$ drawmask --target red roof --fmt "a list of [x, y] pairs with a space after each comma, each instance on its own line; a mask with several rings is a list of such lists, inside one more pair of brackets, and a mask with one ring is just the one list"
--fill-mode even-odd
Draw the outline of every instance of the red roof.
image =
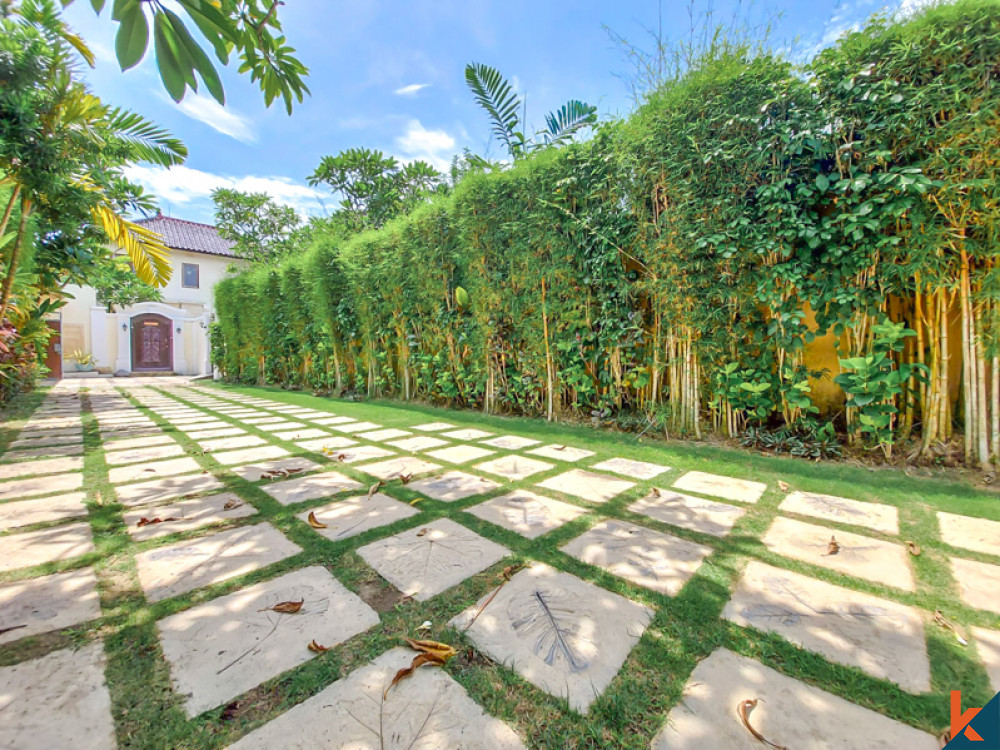
[[162, 235], [165, 244], [172, 249], [234, 258], [238, 257], [234, 250], [234, 243], [219, 236], [216, 226], [158, 215], [152, 218], [139, 220], [137, 223]]

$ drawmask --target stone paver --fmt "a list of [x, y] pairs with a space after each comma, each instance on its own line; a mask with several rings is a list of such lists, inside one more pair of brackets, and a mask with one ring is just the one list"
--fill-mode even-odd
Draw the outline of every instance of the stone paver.
[[246, 481], [257, 482], [266, 479], [273, 481], [281, 479], [281, 472], [289, 472], [289, 476], [296, 475], [320, 469], [320, 465], [307, 459], [292, 457], [260, 462], [232, 468], [232, 472]]
[[24, 568], [51, 562], [65, 561], [95, 551], [90, 526], [86, 523], [77, 523], [36, 531], [13, 534], [3, 537], [2, 542], [3, 553], [0, 557], [0, 572]]
[[344, 416], [328, 416], [330, 417], [314, 418], [309, 420], [317, 424], [326, 425], [334, 425], [354, 422], [355, 420], [352, 418]]
[[67, 519], [86, 515], [87, 511], [84, 503], [85, 493], [79, 492], [51, 497], [47, 497], [30, 500], [19, 500], [0, 503], [0, 532], [33, 524]]
[[390, 441], [386, 443], [400, 450], [411, 452], [423, 451], [448, 445], [447, 441], [428, 436], [415, 436], [413, 437]]
[[280, 747], [313, 748], [343, 748], [399, 750], [442, 750], [449, 747], [458, 750], [519, 750], [524, 747], [515, 732], [504, 723], [490, 716], [443, 669], [421, 668], [388, 691], [383, 701], [383, 692], [396, 673], [412, 661], [413, 652], [396, 647], [369, 663], [230, 746], [230, 750], [273, 750]]
[[381, 428], [381, 425], [370, 422], [356, 422], [352, 423], [331, 424], [332, 429], [342, 432], [351, 433], [357, 433], [375, 430]]
[[893, 681], [909, 692], [922, 692], [930, 689], [930, 669], [920, 613], [914, 608], [752, 561], [747, 566], [732, 598], [723, 611], [723, 617], [739, 625], [776, 633], [799, 646], [818, 653], [832, 661], [861, 669], [877, 677]]
[[996, 556], [1000, 556], [1000, 522], [979, 518], [970, 517], [944, 512], [937, 513], [942, 541], [954, 547]]
[[476, 465], [476, 469], [507, 478], [512, 481], [519, 481], [534, 474], [552, 469], [554, 465], [546, 462], [521, 456], [511, 455], [490, 460]]
[[[256, 508], [233, 493], [221, 493], [221, 494], [186, 500], [146, 509], [126, 512], [123, 516], [129, 534], [138, 541], [161, 537], [215, 523], [220, 523], [257, 514]], [[158, 518], [162, 521], [140, 525], [143, 519], [152, 520]]]
[[957, 583], [961, 598], [968, 606], [993, 612], [1000, 613], [1000, 566], [954, 557], [950, 557], [953, 576]]
[[467, 509], [468, 513], [532, 539], [547, 533], [585, 514], [587, 510], [524, 490], [515, 491], [486, 501]]
[[272, 433], [290, 430], [306, 429], [306, 425], [300, 422], [281, 420], [283, 421], [262, 425], [257, 425], [257, 429]]
[[311, 511], [320, 523], [326, 524], [326, 528], [313, 529], [319, 534], [333, 541], [338, 541], [358, 535], [371, 529], [381, 527], [418, 514], [418, 510], [406, 504], [381, 493], [375, 493], [371, 497], [363, 496], [344, 499], [298, 514], [298, 518], [306, 522]]
[[82, 455], [85, 447], [81, 444], [67, 444], [61, 445], [43, 446], [18, 450], [11, 450], [3, 454], [1, 460], [5, 463], [12, 463], [46, 457], [73, 456]]
[[594, 455], [593, 451], [573, 447], [561, 444], [551, 444], [532, 449], [525, 451], [529, 454], [560, 461], [571, 462], [575, 462]]
[[473, 475], [458, 471], [450, 471], [440, 475], [412, 481], [407, 487], [431, 498], [447, 502], [452, 502], [492, 491], [502, 486], [498, 483], [480, 476]]
[[296, 445], [303, 450], [320, 453], [326, 450], [334, 450], [357, 445], [357, 441], [344, 437], [331, 437], [297, 442]]
[[280, 481], [262, 485], [262, 489], [282, 505], [286, 505], [324, 497], [348, 490], [359, 489], [363, 486], [358, 482], [334, 471], [324, 472]]
[[416, 475], [435, 471], [442, 468], [438, 465], [415, 457], [398, 457], [390, 460], [364, 465], [358, 467], [361, 471], [386, 481], [410, 475]]
[[184, 449], [180, 444], [168, 444], [135, 448], [126, 450], [117, 450], [106, 452], [105, 457], [107, 463], [112, 466], [124, 465], [133, 463], [154, 461], [184, 455]]
[[61, 435], [51, 435], [47, 433], [33, 433], [27, 434], [21, 433], [18, 438], [10, 444], [10, 450], [18, 451], [16, 450], [32, 449], [50, 446], [55, 446], [71, 444], [82, 444], [83, 440], [82, 434], [74, 430], [71, 434]]
[[345, 448], [340, 448], [329, 450], [324, 454], [330, 459], [342, 463], [352, 463], [395, 455], [393, 451], [377, 446], [358, 445], [353, 447]]
[[607, 520], [599, 523], [561, 548], [563, 552], [633, 583], [669, 596], [675, 596], [713, 550], [709, 547], [624, 521]]
[[491, 446], [505, 450], [519, 450], [534, 445], [538, 445], [541, 441], [534, 439], [512, 435], [504, 435], [487, 440], [482, 441], [482, 444]]
[[61, 457], [13, 463], [0, 463], [0, 480], [10, 479], [33, 475], [62, 473], [83, 470], [83, 457]]
[[481, 448], [476, 446], [464, 445], [458, 445], [450, 447], [444, 448], [428, 452], [426, 455], [430, 458], [443, 461], [449, 463], [461, 464], [480, 459], [495, 453], [495, 451]]
[[628, 510], [671, 525], [719, 537], [729, 534], [735, 524], [746, 512], [744, 508], [674, 492], [664, 488], [655, 488], [654, 492], [628, 506]]
[[66, 649], [15, 665], [0, 668], [0, 696], [0, 747], [21, 750], [50, 750], [69, 747], [79, 750], [113, 750], [116, 746], [110, 696], [104, 677], [105, 658], [102, 644], [95, 641], [76, 650]]
[[289, 442], [293, 442], [323, 438], [329, 435], [327, 431], [316, 428], [304, 428], [306, 429], [292, 430], [274, 433], [273, 437], [278, 440]]
[[685, 474], [672, 484], [674, 488], [746, 503], [756, 503], [760, 498], [766, 489], [765, 483], [696, 471], [692, 471]]
[[993, 630], [977, 627], [971, 627], [971, 633], [977, 650], [986, 668], [993, 691], [1000, 692], [1000, 631]]
[[105, 451], [126, 451], [155, 446], [175, 444], [174, 439], [169, 435], [163, 433], [145, 437], [133, 438], [129, 438], [105, 443], [104, 446]]
[[787, 676], [728, 650], [720, 649], [698, 664], [685, 687], [682, 699], [671, 711], [663, 727], [654, 738], [651, 750], [759, 750], [764, 746], [743, 725], [736, 709], [745, 700], [759, 700], [749, 717], [752, 726], [773, 745], [801, 750], [852, 750], [856, 748], [879, 749], [936, 750], [939, 746], [936, 738]]
[[171, 477], [123, 486], [115, 489], [119, 502], [124, 505], [131, 506], [143, 504], [164, 502], [176, 498], [220, 489], [224, 486], [221, 481], [209, 474], [199, 474], [177, 477]]
[[468, 441], [477, 440], [493, 436], [495, 433], [488, 432], [477, 429], [460, 429], [442, 433], [442, 437], [446, 437], [452, 439], [462, 441]]
[[414, 528], [364, 546], [357, 550], [359, 555], [381, 575], [405, 594], [412, 596], [419, 601], [425, 601], [489, 567], [510, 554], [508, 549], [482, 537], [450, 519], [439, 519], [425, 526]]
[[412, 429], [428, 432], [433, 431], [438, 431], [451, 429], [455, 427], [455, 425], [444, 422], [431, 422], [414, 426]]
[[255, 525], [227, 530], [199, 538], [141, 552], [135, 556], [139, 581], [149, 600], [153, 602], [179, 595], [195, 589], [247, 573], [298, 553], [302, 550], [267, 522]]
[[251, 425], [263, 425], [287, 422], [288, 420], [280, 416], [272, 416], [268, 415], [262, 416], [244, 416], [236, 410], [223, 412], [232, 416], [239, 417], [242, 422]]
[[83, 476], [81, 472], [32, 478], [19, 479], [0, 482], [0, 500], [4, 500], [48, 494], [59, 492], [69, 492], [82, 488], [83, 482]]
[[[774, 553], [857, 577], [909, 591], [916, 590], [908, 559], [909, 554], [904, 546], [861, 535], [833, 529], [778, 516], [761, 539], [762, 543]], [[838, 550], [835, 554], [830, 554], [830, 545], [832, 537], [836, 539]]]
[[188, 437], [194, 440], [198, 440], [227, 437], [249, 434], [243, 428], [235, 427], [228, 427], [215, 429], [191, 431], [186, 433]]
[[[165, 658], [168, 662], [175, 689], [183, 696], [186, 713], [190, 717], [226, 702], [260, 683], [307, 661], [316, 655], [306, 647], [312, 639], [325, 646], [332, 647], [377, 624], [377, 614], [322, 567], [314, 565], [206, 602], [157, 622]], [[273, 612], [270, 607], [285, 601], [304, 601], [301, 610], [295, 614]]]
[[114, 484], [122, 484], [147, 479], [152, 479], [160, 477], [165, 477], [201, 471], [203, 469], [194, 458], [187, 457], [148, 463], [136, 464], [109, 469], [109, 480]]
[[250, 463], [288, 456], [289, 452], [281, 447], [268, 445], [264, 446], [230, 451], [213, 454], [212, 459], [225, 466]]
[[579, 469], [574, 469], [540, 482], [537, 486], [558, 491], [596, 503], [603, 503], [608, 501], [625, 491], [635, 486], [634, 482]]
[[779, 510], [806, 515], [830, 521], [865, 527], [886, 534], [899, 534], [898, 510], [892, 506], [815, 493], [795, 491], [789, 494], [779, 506]]
[[509, 665], [524, 678], [546, 692], [567, 699], [571, 708], [585, 714], [590, 705], [609, 685], [648, 625], [653, 615], [652, 609], [543, 564], [537, 563], [518, 573], [493, 596], [492, 592], [450, 622], [460, 630], [468, 626], [467, 635], [479, 649], [496, 661]]
[[618, 457], [595, 464], [592, 468], [637, 479], [646, 480], [652, 479], [670, 470], [670, 467], [662, 465]]
[[14, 641], [26, 637], [73, 626], [85, 621], [98, 618], [101, 614], [97, 590], [97, 579], [90, 567], [77, 570], [8, 583], [0, 583], [0, 644]]
[[356, 434], [356, 437], [371, 441], [377, 442], [407, 437], [412, 435], [410, 431], [392, 428]]
[[267, 441], [258, 436], [244, 435], [245, 436], [222, 437], [198, 441], [200, 448], [204, 451], [209, 452], [248, 448], [264, 445]]

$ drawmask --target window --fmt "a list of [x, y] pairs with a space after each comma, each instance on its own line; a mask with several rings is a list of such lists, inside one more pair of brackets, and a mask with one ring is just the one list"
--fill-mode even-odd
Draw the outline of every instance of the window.
[[185, 288], [199, 288], [199, 268], [198, 264], [186, 263], [182, 263], [182, 286]]

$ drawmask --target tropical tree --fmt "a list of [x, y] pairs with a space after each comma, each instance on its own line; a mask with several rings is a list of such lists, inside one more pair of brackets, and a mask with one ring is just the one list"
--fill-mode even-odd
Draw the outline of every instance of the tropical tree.
[[256, 262], [272, 260], [277, 258], [288, 249], [288, 242], [301, 223], [301, 218], [292, 207], [278, 203], [265, 193], [247, 193], [227, 188], [220, 188], [211, 193], [215, 206], [215, 223], [220, 235], [236, 243], [237, 254], [241, 257]]
[[569, 101], [545, 116], [545, 127], [530, 138], [525, 135], [524, 104], [512, 85], [497, 69], [480, 63], [471, 63], [466, 66], [465, 73], [466, 82], [476, 101], [490, 117], [492, 136], [503, 144], [512, 160], [520, 159], [541, 148], [567, 143], [581, 130], [594, 124], [597, 120], [596, 107], [575, 99]]
[[99, 265], [88, 279], [88, 284], [95, 289], [97, 302], [104, 305], [109, 313], [117, 309], [141, 302], [158, 302], [162, 297], [158, 289], [138, 279], [125, 258], [117, 257]]

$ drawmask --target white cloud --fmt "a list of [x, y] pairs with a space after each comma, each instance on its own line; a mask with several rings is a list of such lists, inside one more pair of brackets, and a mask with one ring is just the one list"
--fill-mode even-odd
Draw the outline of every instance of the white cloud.
[[394, 94], [402, 96], [413, 96], [421, 90], [430, 86], [431, 84], [421, 83], [419, 84], [410, 84], [395, 90]]
[[237, 113], [230, 108], [225, 108], [208, 95], [188, 92], [184, 99], [175, 105], [186, 115], [205, 124], [223, 134], [245, 143], [253, 143], [258, 139], [249, 119]]
[[406, 132], [396, 139], [396, 146], [402, 152], [404, 160], [422, 160], [426, 161], [439, 170], [446, 171], [450, 164], [451, 158], [456, 148], [456, 142], [455, 138], [443, 130], [427, 130], [419, 120], [413, 119], [408, 122]]
[[277, 202], [291, 206], [302, 214], [318, 214], [325, 213], [323, 201], [330, 198], [329, 194], [281, 176], [230, 176], [211, 173], [184, 166], [178, 166], [167, 168], [159, 166], [131, 166], [126, 169], [126, 175], [130, 179], [141, 184], [162, 202], [203, 209], [211, 194], [216, 188], [230, 188], [246, 192], [265, 192]]

